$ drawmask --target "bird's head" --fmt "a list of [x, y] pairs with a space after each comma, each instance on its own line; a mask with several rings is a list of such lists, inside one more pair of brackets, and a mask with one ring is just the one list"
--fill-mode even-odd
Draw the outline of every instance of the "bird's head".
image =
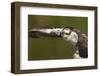
[[62, 32], [61, 35], [66, 41], [69, 41], [73, 43], [77, 43], [78, 41], [78, 34], [75, 32], [73, 27], [65, 27]]

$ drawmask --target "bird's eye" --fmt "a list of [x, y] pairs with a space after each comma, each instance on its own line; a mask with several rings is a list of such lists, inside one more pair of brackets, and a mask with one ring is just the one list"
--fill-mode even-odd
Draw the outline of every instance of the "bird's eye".
[[65, 33], [63, 34], [69, 35], [71, 33]]

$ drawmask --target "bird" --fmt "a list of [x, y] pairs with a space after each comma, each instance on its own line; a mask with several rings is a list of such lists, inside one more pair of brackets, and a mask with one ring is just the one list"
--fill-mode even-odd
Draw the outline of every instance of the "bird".
[[47, 27], [48, 28], [34, 28], [30, 30], [29, 29], [28, 35], [29, 37], [36, 38], [44, 37], [48, 37], [59, 38], [57, 37], [63, 38], [66, 42], [70, 42], [75, 49], [75, 53], [73, 55], [73, 59], [77, 59], [88, 58], [88, 42], [87, 44], [88, 40], [88, 36], [84, 33], [82, 33], [79, 29], [72, 27], [55, 27], [51, 28]]

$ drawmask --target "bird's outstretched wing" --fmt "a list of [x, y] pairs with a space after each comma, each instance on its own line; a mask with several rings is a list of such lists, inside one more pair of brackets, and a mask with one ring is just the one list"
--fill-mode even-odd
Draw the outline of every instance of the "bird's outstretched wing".
[[34, 28], [28, 32], [28, 36], [34, 38], [47, 37], [61, 37], [62, 28]]

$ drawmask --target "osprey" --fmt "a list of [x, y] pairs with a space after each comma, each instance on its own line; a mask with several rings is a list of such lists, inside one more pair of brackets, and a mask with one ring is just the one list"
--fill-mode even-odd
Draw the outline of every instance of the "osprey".
[[62, 28], [34, 28], [30, 30], [28, 34], [30, 36], [28, 37], [36, 38], [43, 37], [41, 36], [48, 37], [62, 37], [65, 41], [70, 42], [71, 42], [73, 46], [76, 50], [74, 54], [73, 53], [73, 58], [77, 59], [82, 58], [87, 58], [88, 56], [88, 43], [87, 45], [88, 40], [87, 35], [83, 33], [79, 32], [81, 31], [77, 29], [72, 27], [66, 27]]

